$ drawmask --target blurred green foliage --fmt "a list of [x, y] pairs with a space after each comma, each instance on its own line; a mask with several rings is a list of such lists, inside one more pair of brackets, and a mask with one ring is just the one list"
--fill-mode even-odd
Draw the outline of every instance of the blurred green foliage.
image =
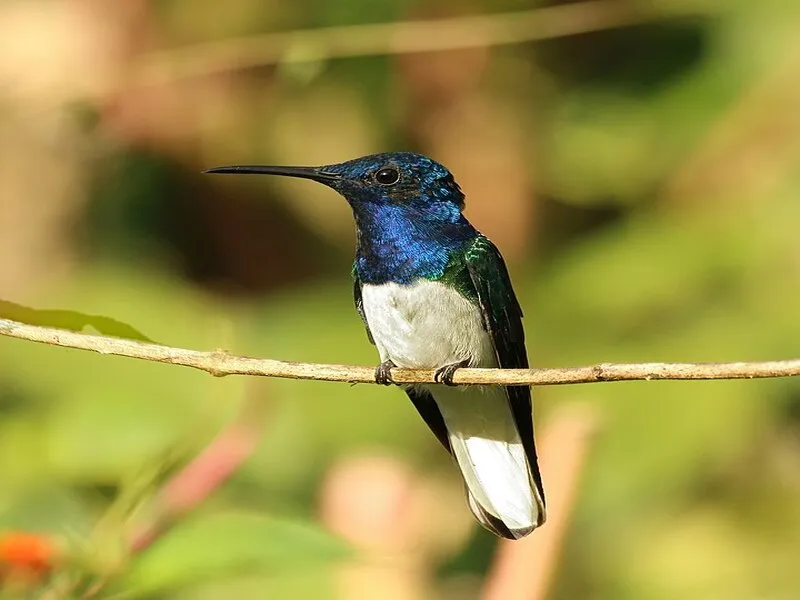
[[[679, 2], [652, 23], [482, 51], [353, 58], [268, 66], [103, 93], [36, 87], [58, 123], [40, 122], [26, 111], [39, 96], [0, 92], [0, 121], [12, 132], [0, 146], [0, 165], [22, 159], [63, 169], [52, 184], [25, 181], [0, 201], [10, 223], [17, 213], [46, 240], [44, 258], [26, 268], [27, 276], [0, 278], [0, 317], [154, 340], [164, 344], [309, 362], [371, 364], [378, 360], [352, 307], [349, 273], [353, 242], [347, 206], [331, 192], [292, 182], [210, 180], [198, 171], [221, 162], [326, 163], [373, 151], [408, 147], [432, 154], [465, 178], [469, 216], [506, 251], [525, 316], [532, 364], [543, 367], [610, 362], [759, 360], [796, 357], [800, 330], [800, 194], [797, 68], [800, 10], [791, 0], [756, 2], [707, 3], [695, 16], [675, 16]], [[144, 495], [197, 452], [253, 398], [267, 406], [264, 437], [253, 457], [203, 507], [110, 578], [109, 597], [199, 598], [334, 597], [338, 592], [327, 566], [348, 561], [348, 544], [323, 531], [320, 492], [329, 468], [357, 452], [396, 455], [417, 474], [458, 492], [457, 476], [402, 392], [367, 386], [281, 380], [217, 379], [186, 369], [0, 338], [0, 528], [46, 532], [91, 541], [97, 523], [118, 494], [150, 468], [157, 473]], [[795, 598], [800, 578], [794, 565], [800, 543], [800, 386], [793, 380], [714, 382], [649, 382], [536, 389], [537, 428], [558, 404], [589, 403], [599, 408], [603, 424], [582, 477], [580, 497], [551, 597], [564, 599]], [[303, 2], [273, 7], [254, 0], [229, 0], [223, 7], [172, 0], [152, 3], [111, 33], [123, 39], [129, 67], [147, 51], [286, 29], [391, 21], [420, 16], [530, 9], [529, 3]], [[494, 540], [476, 529], [470, 540], [424, 551], [432, 597], [462, 597], [450, 583], [487, 570]], [[37, 256], [37, 236], [14, 237], [9, 227], [0, 259], [0, 274]], [[41, 199], [39, 185], [72, 192], [58, 201], [71, 209], [51, 219], [24, 212]], [[86, 558], [100, 574], [107, 555], [89, 547]], [[85, 106], [96, 117], [90, 130], [63, 125], [85, 117]], [[59, 40], [47, 40], [45, 28], [31, 38], [57, 53]], [[464, 501], [443, 508], [469, 519]], [[45, 128], [57, 142], [39, 141], [36, 127]]]
[[279, 573], [288, 570], [310, 569], [318, 562], [325, 563], [333, 559], [341, 560], [347, 556], [345, 549], [338, 541], [303, 523], [294, 523], [286, 519], [268, 519], [254, 515], [220, 514], [206, 519], [192, 518], [181, 524], [174, 532], [143, 555], [117, 585], [126, 595], [143, 596], [156, 592], [198, 584], [243, 572]]

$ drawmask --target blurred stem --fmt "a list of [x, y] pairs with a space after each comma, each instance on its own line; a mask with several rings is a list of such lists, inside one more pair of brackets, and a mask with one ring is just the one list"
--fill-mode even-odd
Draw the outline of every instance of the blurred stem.
[[667, 18], [712, 14], [725, 5], [711, 0], [655, 0], [644, 3], [623, 2], [618, 0], [594, 0], [509, 13], [430, 20], [317, 28], [238, 38], [159, 52], [145, 57], [134, 67], [132, 80], [136, 83], [153, 84], [176, 79], [276, 64], [322, 61], [334, 58], [438, 51], [504, 45], [561, 37], [620, 27]]
[[159, 536], [163, 534], [176, 519], [194, 509], [205, 500], [237, 471], [240, 466], [252, 455], [261, 439], [263, 416], [266, 404], [262, 398], [252, 398], [247, 401], [236, 420], [226, 427], [199, 456], [192, 461], [171, 480], [164, 485], [156, 498], [157, 516], [139, 530], [133, 537], [130, 548], [134, 552], [139, 552], [150, 546]]
[[[360, 383], [375, 383], [375, 369], [371, 367], [291, 362], [233, 355], [221, 350], [210, 352], [185, 349], [150, 343], [94, 335], [26, 324], [6, 319], [0, 318], [0, 335], [46, 344], [150, 361], [191, 367], [216, 376], [237, 375], [253, 375], [282, 378]], [[553, 385], [640, 380], [694, 380], [766, 378], [800, 376], [800, 358], [760, 362], [706, 363], [638, 363], [634, 364], [606, 363], [588, 366], [544, 369], [479, 369], [465, 368], [457, 370], [453, 379], [454, 383], [464, 385], [498, 384], [503, 385]], [[394, 383], [436, 383], [432, 369], [397, 369], [390, 371]]]
[[544, 600], [548, 595], [559, 561], [559, 556], [573, 511], [581, 473], [590, 453], [592, 438], [602, 420], [591, 405], [570, 405], [560, 409], [552, 415], [545, 428], [539, 442], [541, 471], [548, 482], [547, 502], [548, 506], [547, 527], [543, 527], [537, 534], [518, 541], [501, 540], [481, 598], [485, 600]]
[[[135, 531], [127, 545], [127, 553], [134, 554], [144, 551], [166, 532], [182, 516], [195, 509], [235, 473], [256, 449], [261, 439], [263, 418], [266, 405], [262, 398], [252, 395], [247, 399], [238, 416], [194, 459], [161, 488], [154, 500], [154, 513], [145, 524]], [[92, 582], [81, 597], [85, 600], [94, 598], [105, 589], [113, 577], [112, 573], [102, 575]], [[130, 503], [122, 501], [122, 505], [128, 508]]]

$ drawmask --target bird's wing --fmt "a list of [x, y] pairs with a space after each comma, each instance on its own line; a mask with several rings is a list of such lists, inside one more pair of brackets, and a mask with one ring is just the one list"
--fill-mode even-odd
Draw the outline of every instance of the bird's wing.
[[452, 454], [448, 431], [444, 418], [432, 394], [427, 390], [419, 386], [405, 386], [404, 390], [425, 422], [445, 449]]
[[354, 301], [356, 309], [366, 329], [367, 336], [370, 342], [375, 346], [375, 343], [368, 324], [364, 310], [362, 296], [361, 283], [355, 268], [353, 270], [353, 281], [354, 279], [353, 289]]
[[[465, 256], [466, 265], [477, 296], [485, 327], [492, 339], [499, 366], [503, 368], [529, 368], [522, 323], [522, 311], [514, 292], [504, 260], [495, 245], [485, 237], [479, 236], [468, 249]], [[506, 389], [511, 409], [527, 456], [532, 468], [534, 480], [543, 497], [542, 484], [538, 470], [533, 428], [531, 392], [528, 386], [508, 386]]]

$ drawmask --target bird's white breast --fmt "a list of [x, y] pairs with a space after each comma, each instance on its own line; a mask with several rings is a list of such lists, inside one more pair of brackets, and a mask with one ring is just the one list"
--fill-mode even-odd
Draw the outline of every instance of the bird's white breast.
[[363, 306], [368, 325], [382, 360], [392, 360], [398, 367], [419, 368], [435, 368], [469, 359], [472, 366], [496, 366], [496, 361], [491, 340], [484, 328], [479, 308], [453, 288], [439, 282], [420, 279], [413, 283], [405, 285], [390, 283], [376, 285], [366, 284], [362, 287]]

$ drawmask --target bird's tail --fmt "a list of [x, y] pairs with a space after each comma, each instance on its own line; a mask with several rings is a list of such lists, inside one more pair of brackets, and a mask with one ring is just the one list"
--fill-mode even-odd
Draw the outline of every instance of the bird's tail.
[[451, 449], [460, 469], [466, 485], [469, 505], [476, 519], [486, 528], [500, 536], [511, 539], [519, 539], [527, 535], [544, 522], [546, 517], [543, 493], [540, 487], [535, 454], [531, 457], [527, 455], [505, 389], [501, 387], [446, 388], [438, 385], [434, 395], [447, 427]]

